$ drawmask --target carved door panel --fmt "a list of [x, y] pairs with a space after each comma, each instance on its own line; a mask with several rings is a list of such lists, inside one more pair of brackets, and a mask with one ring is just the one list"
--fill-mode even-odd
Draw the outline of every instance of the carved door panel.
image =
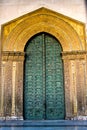
[[64, 97], [63, 78], [63, 69], [61, 55], [61, 50], [62, 50], [60, 45], [56, 39], [50, 35], [45, 33], [42, 33], [35, 36], [28, 42], [26, 47], [25, 50], [26, 54], [25, 58], [25, 62], [24, 81], [24, 118], [27, 119], [31, 120], [34, 119], [34, 120], [39, 119], [64, 119], [65, 114], [64, 111]]
[[64, 92], [63, 75], [63, 68], [61, 56], [61, 52], [62, 50], [60, 45], [56, 39], [51, 36], [47, 35], [45, 35], [46, 52], [46, 118], [49, 119], [64, 119], [65, 114], [64, 109]]
[[24, 86], [24, 115], [25, 119], [31, 119], [29, 120], [36, 119], [44, 119], [44, 116], [45, 110], [43, 102], [44, 102], [44, 98], [43, 91], [44, 93], [43, 82], [43, 42], [42, 35], [38, 35], [40, 36], [37, 36], [30, 40], [26, 47], [25, 65]]

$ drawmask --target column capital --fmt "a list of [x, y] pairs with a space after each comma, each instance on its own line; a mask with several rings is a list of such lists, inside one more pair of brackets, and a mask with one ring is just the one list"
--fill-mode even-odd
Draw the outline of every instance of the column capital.
[[87, 54], [87, 51], [71, 51], [69, 52], [62, 52], [62, 59], [65, 60], [74, 60], [81, 59], [85, 59]]
[[2, 61], [24, 61], [24, 57], [25, 53], [23, 52], [19, 52], [13, 51], [15, 52], [11, 51], [3, 51], [2, 54]]

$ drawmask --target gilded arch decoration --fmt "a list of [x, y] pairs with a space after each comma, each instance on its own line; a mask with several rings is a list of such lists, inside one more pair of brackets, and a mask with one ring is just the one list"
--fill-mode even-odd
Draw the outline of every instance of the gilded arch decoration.
[[25, 45], [28, 39], [34, 35], [35, 34], [44, 31], [50, 33], [56, 37], [58, 39], [59, 39], [62, 45], [63, 49], [63, 51], [70, 51], [81, 50], [85, 50], [86, 48], [85, 41], [84, 28], [84, 24], [71, 19], [67, 17], [54, 12], [49, 10], [45, 8], [41, 8], [33, 12], [23, 16], [8, 23], [2, 26], [2, 46], [2, 51], [23, 51]]

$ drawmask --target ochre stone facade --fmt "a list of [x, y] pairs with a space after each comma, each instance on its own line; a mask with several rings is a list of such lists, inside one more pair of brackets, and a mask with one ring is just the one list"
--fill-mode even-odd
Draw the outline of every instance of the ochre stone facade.
[[63, 49], [62, 56], [64, 67], [64, 77], [65, 97], [65, 101], [66, 117], [64, 118], [71, 118], [82, 115], [82, 116], [86, 116], [87, 114], [87, 77], [86, 73], [87, 69], [87, 57], [85, 37], [85, 28], [84, 24], [57, 13], [52, 11], [45, 8], [41, 8], [37, 10], [12, 21], [2, 26], [2, 49], [1, 47], [2, 53], [2, 62], [1, 67], [2, 65], [1, 74], [1, 78], [0, 99], [0, 117], [4, 118], [5, 117], [11, 117], [13, 116], [23, 118], [23, 80], [24, 76], [23, 72], [25, 54], [24, 52], [24, 48], [28, 40], [34, 35], [40, 32], [46, 32], [56, 37], [60, 42]]

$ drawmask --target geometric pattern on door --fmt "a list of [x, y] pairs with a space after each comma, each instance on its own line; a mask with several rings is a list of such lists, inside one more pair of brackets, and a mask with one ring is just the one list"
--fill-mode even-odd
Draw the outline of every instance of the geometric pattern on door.
[[24, 72], [24, 119], [31, 120], [43, 120], [41, 119], [48, 120], [53, 120], [64, 119], [65, 115], [65, 111], [64, 92], [63, 65], [61, 55], [62, 50], [61, 46], [59, 42], [56, 38], [49, 34], [42, 32], [44, 33], [40, 33], [32, 37], [27, 43], [25, 49], [25, 53]]

